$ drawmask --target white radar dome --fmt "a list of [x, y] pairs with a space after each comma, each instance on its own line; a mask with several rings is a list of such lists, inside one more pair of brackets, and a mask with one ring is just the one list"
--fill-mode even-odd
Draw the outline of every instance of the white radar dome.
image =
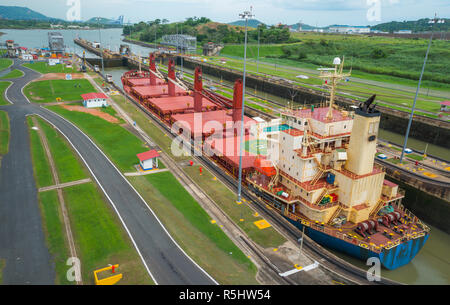
[[335, 57], [337, 58], [334, 58], [333, 64], [336, 65], [340, 65], [341, 63], [341, 59], [339, 57]]

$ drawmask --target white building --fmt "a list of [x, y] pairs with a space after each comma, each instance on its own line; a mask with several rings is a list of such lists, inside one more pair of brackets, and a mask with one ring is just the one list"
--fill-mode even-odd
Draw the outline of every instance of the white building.
[[412, 30], [398, 30], [400, 31], [395, 31], [394, 34], [412, 34]]
[[143, 153], [137, 154], [138, 160], [139, 158], [141, 168], [145, 171], [149, 170], [156, 169], [159, 167], [158, 162], [159, 153], [155, 150], [151, 150]]
[[101, 93], [90, 93], [86, 94], [81, 95], [83, 99], [83, 105], [87, 108], [103, 107], [103, 106], [107, 107], [108, 105], [107, 101], [107, 97], [105, 94]]
[[30, 54], [25, 53], [21, 55], [21, 59], [25, 61], [31, 61], [33, 60], [33, 56]]
[[339, 25], [334, 25], [336, 26], [332, 26], [329, 28], [329, 32], [335, 33], [348, 34], [361, 34], [370, 33], [370, 27], [364, 26], [357, 26]]

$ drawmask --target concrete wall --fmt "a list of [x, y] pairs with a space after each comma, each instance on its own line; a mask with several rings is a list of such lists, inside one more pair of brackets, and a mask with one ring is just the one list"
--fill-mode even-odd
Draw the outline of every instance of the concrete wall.
[[450, 234], [450, 202], [444, 200], [430, 194], [429, 193], [417, 188], [417, 183], [408, 183], [396, 179], [397, 176], [389, 176], [389, 180], [397, 184], [407, 192], [402, 202], [405, 207], [411, 211], [418, 217], [426, 223], [436, 227]]

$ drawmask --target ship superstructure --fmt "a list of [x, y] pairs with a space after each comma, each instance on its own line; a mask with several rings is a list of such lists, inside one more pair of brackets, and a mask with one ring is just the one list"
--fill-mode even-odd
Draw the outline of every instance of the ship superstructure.
[[342, 73], [343, 64], [337, 59], [331, 73], [327, 72], [322, 74], [331, 88], [330, 100], [327, 107], [299, 109], [286, 109], [282, 114], [282, 124], [279, 132], [266, 134], [267, 146], [267, 156], [262, 156], [256, 160], [254, 172], [247, 176], [247, 181], [250, 187], [255, 193], [274, 205], [286, 218], [299, 227], [307, 226], [309, 235], [319, 242], [361, 258], [376, 256], [382, 258], [383, 265], [389, 269], [394, 269], [409, 262], [423, 245], [428, 237], [429, 229], [400, 204], [404, 195], [397, 185], [385, 179], [385, 171], [374, 164], [381, 112], [377, 111], [373, 96], [363, 103], [353, 112], [338, 109], [333, 103], [338, 80], [350, 75]]

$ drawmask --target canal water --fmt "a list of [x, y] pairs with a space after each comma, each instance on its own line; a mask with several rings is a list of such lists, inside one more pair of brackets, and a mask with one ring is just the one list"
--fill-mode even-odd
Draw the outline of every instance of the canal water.
[[[153, 49], [123, 42], [122, 29], [120, 28], [115, 28], [113, 29], [102, 29], [100, 32], [98, 29], [88, 30], [80, 30], [76, 29], [68, 30], [43, 30], [39, 29], [31, 30], [0, 29], [0, 32], [5, 33], [4, 35], [0, 36], [0, 41], [4, 42], [5, 40], [12, 39], [21, 46], [24, 46], [28, 48], [39, 48], [48, 47], [48, 32], [52, 31], [61, 33], [63, 37], [67, 52], [74, 52], [81, 56], [83, 49], [72, 41], [77, 37], [92, 41], [101, 42], [104, 47], [118, 52], [120, 44], [128, 44], [130, 47], [132, 52], [138, 55], [147, 56]], [[94, 54], [86, 51], [86, 57], [98, 57]]]
[[[395, 270], [382, 270], [382, 276], [407, 284], [450, 284], [450, 235], [436, 228], [430, 226], [431, 230], [430, 238], [422, 249], [411, 263]], [[50, 30], [22, 30], [0, 29], [5, 35], [0, 36], [0, 41], [11, 39], [23, 46], [31, 48], [48, 47], [48, 38], [47, 34]], [[73, 38], [80, 37], [92, 41], [99, 41], [99, 30], [56, 30], [63, 35], [65, 42], [68, 51], [82, 55], [82, 49], [73, 43]], [[103, 46], [111, 48], [113, 50], [117, 50], [122, 43], [122, 29], [107, 29], [101, 31], [101, 39]], [[445, 159], [449, 159], [450, 154], [450, 150], [436, 145], [428, 144], [427, 153]], [[384, 130], [380, 130], [380, 138], [402, 145], [405, 136]], [[115, 68], [106, 68], [105, 72], [112, 75], [114, 81], [117, 85], [122, 86], [120, 79], [121, 75], [129, 69], [126, 67], [117, 67]], [[408, 147], [421, 151], [425, 149], [426, 143], [422, 141], [411, 138], [408, 141]], [[333, 252], [337, 255], [364, 269], [368, 269], [365, 263], [341, 253]], [[133, 53], [146, 55], [154, 49], [129, 44]], [[286, 104], [287, 100], [278, 97], [263, 93], [263, 97], [277, 101]], [[220, 81], [209, 76], [204, 75], [204, 79], [210, 78], [216, 81]], [[89, 58], [96, 56], [87, 52]]]
[[[424, 285], [446, 285], [450, 284], [450, 235], [432, 226], [429, 226], [431, 230], [429, 238], [425, 245], [410, 263], [395, 270], [381, 269], [381, 276], [399, 282], [407, 284]], [[329, 250], [334, 254], [359, 267], [364, 270], [368, 270], [371, 266], [368, 266], [362, 261], [348, 255], [333, 250]]]

